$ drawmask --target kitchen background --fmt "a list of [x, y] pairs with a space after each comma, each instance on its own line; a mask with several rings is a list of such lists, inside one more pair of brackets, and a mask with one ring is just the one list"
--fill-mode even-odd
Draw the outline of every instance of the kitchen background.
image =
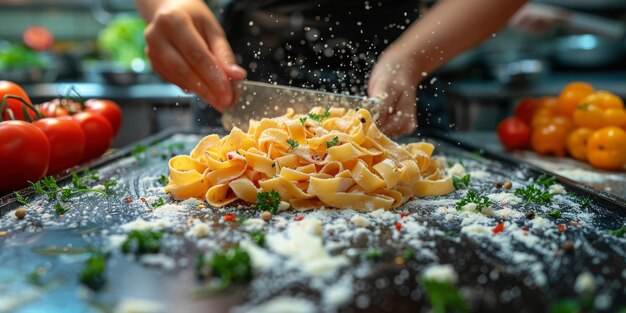
[[[113, 99], [123, 107], [125, 120], [113, 146], [122, 146], [168, 127], [183, 127], [193, 125], [190, 102], [198, 100], [174, 86], [165, 83], [151, 72], [143, 57], [142, 36], [143, 23], [136, 17], [133, 1], [123, 0], [0, 0], [0, 79], [11, 80], [22, 84], [34, 102], [49, 100], [56, 96], [77, 93], [84, 97], [99, 97]], [[442, 125], [449, 130], [470, 131], [494, 130], [498, 121], [509, 114], [515, 102], [525, 96], [556, 95], [568, 81], [580, 80], [589, 82], [599, 89], [607, 89], [626, 99], [626, 1], [620, 0], [575, 1], [553, 0], [539, 3], [553, 5], [575, 12], [573, 22], [559, 24], [537, 34], [532, 34], [510, 27], [501, 31], [480, 46], [458, 57], [424, 82], [433, 85], [431, 97], [441, 99], [450, 118]], [[43, 26], [54, 35], [54, 44], [44, 52], [36, 52], [24, 47], [24, 32], [32, 26]], [[41, 41], [33, 31], [30, 40]], [[211, 4], [216, 7], [224, 5], [223, 1]], [[429, 99], [419, 103], [424, 108]], [[537, 14], [545, 13], [540, 7]]]

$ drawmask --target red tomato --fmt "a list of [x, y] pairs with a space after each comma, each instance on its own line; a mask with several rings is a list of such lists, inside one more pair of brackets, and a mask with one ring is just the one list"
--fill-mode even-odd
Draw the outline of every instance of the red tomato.
[[52, 46], [54, 41], [54, 36], [47, 28], [39, 26], [33, 26], [26, 29], [23, 34], [23, 41], [26, 46], [34, 50], [41, 51], [49, 50]]
[[54, 117], [67, 116], [69, 115], [69, 111], [61, 105], [61, 101], [58, 99], [54, 99], [54, 100], [38, 105], [38, 109], [43, 116], [46, 117]]
[[[7, 95], [17, 96], [29, 103], [31, 103], [30, 99], [24, 90], [18, 85], [10, 81], [0, 80], [0, 101]], [[7, 99], [5, 103], [6, 107], [1, 108], [4, 120], [10, 120], [10, 116], [6, 111], [6, 109], [10, 109], [17, 120], [25, 120], [22, 107], [23, 108], [26, 106], [20, 100], [16, 99]], [[26, 109], [32, 121], [36, 118], [36, 114], [31, 108], [26, 108]]]
[[102, 116], [92, 112], [82, 112], [75, 114], [72, 118], [80, 125], [84, 132], [85, 138], [85, 147], [81, 163], [101, 156], [111, 145], [113, 138], [113, 129], [107, 119]]
[[58, 118], [45, 118], [35, 121], [33, 124], [41, 129], [46, 135], [51, 146], [51, 153], [47, 175], [57, 174], [63, 170], [78, 164], [82, 159], [85, 147], [85, 135], [80, 125], [69, 117], [62, 117]]
[[519, 118], [527, 124], [530, 125], [535, 112], [539, 108], [540, 104], [535, 98], [528, 97], [520, 100], [517, 104], [515, 108], [514, 113], [515, 117]]
[[1, 175], [0, 184], [0, 193], [4, 193], [14, 191], [26, 187], [28, 181], [34, 182], [42, 178], [45, 174], [48, 167], [48, 162], [50, 155], [50, 144], [47, 139], [45, 134], [38, 128], [24, 121], [6, 121], [0, 123], [0, 171]]
[[90, 99], [85, 102], [85, 111], [97, 113], [105, 117], [110, 123], [113, 129], [113, 136], [117, 135], [118, 132], [121, 125], [122, 117], [122, 111], [118, 105], [114, 102], [109, 100], [95, 99]]
[[497, 133], [500, 141], [506, 148], [511, 149], [521, 149], [525, 148], [529, 145], [531, 136], [531, 128], [525, 123], [520, 119], [515, 117], [509, 117], [500, 122], [497, 128]]

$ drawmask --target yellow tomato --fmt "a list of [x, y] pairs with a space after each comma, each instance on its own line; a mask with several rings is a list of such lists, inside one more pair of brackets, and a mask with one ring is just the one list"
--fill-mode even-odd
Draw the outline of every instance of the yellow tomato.
[[568, 134], [568, 130], [564, 127], [553, 124], [548, 124], [532, 130], [531, 141], [531, 146], [535, 152], [545, 155], [562, 156], [566, 155], [566, 141]]
[[624, 103], [622, 99], [614, 94], [607, 91], [599, 91], [589, 95], [581, 100], [580, 103], [585, 104], [593, 104], [598, 106], [602, 109], [617, 108], [624, 108]]
[[547, 96], [538, 99], [539, 107], [540, 109], [543, 108], [552, 113], [556, 113], [556, 109], [558, 105], [559, 101], [558, 102], [558, 97], [547, 97]]
[[626, 128], [626, 110], [617, 108], [610, 108], [604, 111], [604, 120], [605, 126], [614, 126], [619, 127]]
[[558, 99], [558, 104], [555, 110], [560, 114], [568, 116], [571, 116], [579, 103], [584, 98], [592, 94], [594, 91], [593, 87], [590, 84], [582, 82], [574, 82], [567, 85], [561, 92]]
[[584, 128], [576, 128], [568, 135], [566, 143], [567, 150], [572, 157], [578, 160], [585, 161], [587, 152], [587, 144], [589, 136], [595, 131], [591, 129], [582, 127]]
[[587, 157], [589, 163], [595, 167], [608, 170], [621, 170], [626, 169], [626, 131], [617, 127], [610, 126], [594, 131], [590, 136], [588, 140]]
[[604, 120], [604, 116], [605, 112], [597, 105], [593, 104], [581, 103], [574, 112], [573, 116], [574, 124], [578, 127], [586, 127], [596, 129], [606, 126]]

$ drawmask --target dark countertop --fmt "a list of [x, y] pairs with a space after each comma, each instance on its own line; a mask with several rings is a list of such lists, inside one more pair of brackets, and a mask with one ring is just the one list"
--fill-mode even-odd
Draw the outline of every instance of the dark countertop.
[[106, 98], [116, 100], [122, 100], [139, 99], [151, 101], [155, 100], [164, 103], [180, 100], [187, 102], [192, 98], [192, 94], [186, 94], [179, 88], [172, 84], [161, 83], [143, 84], [137, 84], [126, 86], [105, 85], [97, 83], [87, 83], [83, 82], [71, 83], [50, 83], [23, 85], [22, 86], [33, 100], [38, 99], [48, 100], [55, 97], [68, 94], [72, 86], [83, 98]]
[[461, 142], [469, 144], [497, 154], [504, 154], [510, 157], [527, 162], [542, 169], [589, 186], [595, 189], [626, 199], [626, 172], [612, 172], [599, 170], [594, 168], [588, 164], [569, 158], [561, 158], [542, 156], [528, 150], [524, 151], [506, 151], [499, 142], [497, 136], [494, 132], [459, 132], [455, 133], [451, 133], [450, 137], [458, 140]]

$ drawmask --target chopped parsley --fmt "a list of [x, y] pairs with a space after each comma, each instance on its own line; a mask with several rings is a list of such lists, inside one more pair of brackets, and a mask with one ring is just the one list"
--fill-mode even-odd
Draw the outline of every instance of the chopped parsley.
[[71, 209], [69, 208], [63, 207], [60, 203], [56, 203], [54, 206], [55, 212], [58, 215], [62, 215], [69, 211]]
[[156, 200], [151, 204], [154, 208], [162, 206], [165, 204], [165, 200], [164, 199], [159, 197], [157, 200]]
[[94, 252], [89, 259], [87, 259], [82, 270], [79, 274], [79, 279], [80, 283], [95, 291], [101, 290], [105, 286], [106, 282], [105, 274], [106, 268], [107, 257], [103, 254], [99, 252]]
[[28, 198], [24, 198], [23, 196], [16, 192], [13, 193], [13, 194], [17, 202], [25, 206], [28, 206]]
[[444, 313], [451, 309], [456, 312], [469, 312], [468, 305], [456, 287], [449, 283], [443, 283], [421, 277], [420, 281], [426, 291], [427, 296], [432, 307], [432, 312], [437, 313]]
[[110, 179], [104, 182], [104, 193], [108, 195], [110, 195], [112, 192], [112, 188], [116, 186], [117, 186], [118, 182], [114, 179]]
[[550, 186], [555, 184], [556, 183], [556, 179], [554, 176], [550, 176], [545, 174], [543, 174], [537, 178], [535, 182], [535, 184], [536, 184], [544, 188], [544, 189], [548, 189]]
[[584, 198], [575, 198], [574, 201], [579, 205], [581, 209], [585, 209], [588, 207], [592, 200], [591, 196], [588, 195]]
[[305, 122], [306, 122], [307, 118], [306, 116], [302, 116], [304, 117], [300, 117], [299, 120], [303, 125]]
[[258, 246], [262, 247], [265, 246], [265, 235], [264, 233], [259, 231], [255, 231], [250, 234], [250, 236], [253, 242], [255, 242]]
[[267, 192], [257, 192], [257, 202], [255, 206], [256, 209], [262, 211], [268, 211], [272, 213], [272, 214], [276, 214], [280, 204], [281, 198], [279, 193], [273, 190]]
[[253, 271], [252, 273], [251, 259], [247, 252], [238, 247], [234, 247], [221, 252], [216, 252], [212, 257], [209, 263], [210, 270], [213, 275], [219, 277], [222, 283], [222, 286], [227, 286], [233, 282], [248, 282], [252, 277]]
[[541, 204], [547, 204], [551, 203], [553, 195], [549, 192], [536, 187], [533, 183], [525, 187], [520, 188], [515, 191], [515, 195], [516, 195], [526, 200], [526, 204], [534, 203]]
[[372, 247], [370, 247], [365, 253], [364, 255], [366, 259], [374, 261], [380, 259], [382, 255], [382, 251], [378, 248]]
[[137, 161], [141, 161], [145, 160], [146, 156], [146, 151], [147, 153], [148, 148], [144, 145], [139, 144], [132, 149], [131, 154]]
[[158, 178], [157, 182], [162, 185], [164, 186], [168, 184], [169, 182], [169, 180], [167, 176], [166, 175], [162, 175]]
[[331, 148], [331, 147], [339, 145], [339, 140], [338, 136], [335, 136], [334, 138], [328, 141], [326, 141], [326, 146], [327, 148]]
[[[34, 183], [29, 181], [30, 186], [35, 192], [37, 194], [47, 196], [49, 200], [55, 200], [59, 197], [61, 201], [66, 202], [72, 196], [79, 193], [92, 192], [106, 195], [106, 193], [100, 190], [89, 188], [85, 186], [85, 177], [81, 178], [74, 174], [72, 176], [72, 183], [74, 188], [65, 187], [61, 188], [57, 185], [56, 181], [52, 176], [47, 176], [40, 180]], [[92, 179], [93, 176], [89, 176], [88, 179]]]
[[290, 149], [292, 149], [299, 146], [299, 143], [298, 142], [293, 140], [290, 138], [291, 139], [287, 139], [287, 143], [290, 145]]
[[38, 287], [42, 287], [44, 286], [44, 282], [42, 281], [42, 277], [45, 273], [46, 272], [46, 268], [42, 266], [37, 268], [31, 272], [27, 274], [26, 274], [25, 278], [27, 282], [33, 285]]
[[405, 260], [413, 259], [415, 256], [415, 254], [413, 250], [408, 248], [403, 251], [402, 255]]
[[320, 122], [324, 119], [329, 117], [330, 115], [330, 113], [328, 109], [325, 109], [327, 110], [323, 113], [322, 114], [310, 113], [308, 115], [309, 118], [317, 122]]
[[561, 218], [561, 211], [559, 210], [555, 210], [551, 212], [547, 214], [547, 216], [552, 219], [557, 219]]
[[626, 226], [623, 226], [618, 229], [613, 230], [609, 230], [609, 234], [612, 236], [620, 238], [624, 238], [626, 234]]
[[461, 177], [453, 176], [452, 176], [454, 188], [455, 187], [456, 190], [468, 188], [470, 183], [470, 178], [471, 178], [470, 174], [467, 174]]
[[86, 189], [87, 187], [84, 183], [82, 179], [75, 173], [72, 173], [72, 176], [71, 181], [75, 188], [80, 189]]
[[128, 235], [127, 239], [122, 243], [121, 247], [121, 251], [126, 254], [131, 253], [137, 256], [145, 254], [156, 253], [160, 252], [160, 245], [162, 236], [163, 238], [163, 233], [158, 231], [148, 230], [141, 231], [137, 230], [132, 230]]
[[478, 192], [472, 189], [467, 192], [466, 196], [456, 203], [456, 208], [458, 211], [463, 210], [464, 206], [470, 203], [474, 203], [477, 205], [476, 210], [478, 212], [482, 212], [482, 209], [488, 207], [493, 204], [491, 200], [486, 196], [478, 194]]

